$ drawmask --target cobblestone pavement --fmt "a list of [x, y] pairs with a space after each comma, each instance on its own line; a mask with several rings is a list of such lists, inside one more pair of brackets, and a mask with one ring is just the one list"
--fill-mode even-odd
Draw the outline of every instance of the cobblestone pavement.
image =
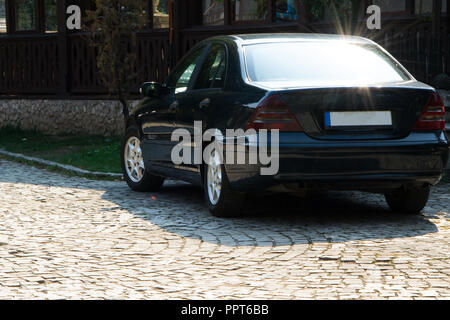
[[66, 176], [6, 161], [0, 160], [0, 299], [7, 299], [79, 299], [186, 299], [301, 299], [305, 298], [336, 299], [413, 299], [450, 299], [450, 184], [441, 184], [434, 188], [430, 202], [421, 216], [411, 217], [390, 213], [382, 196], [355, 192], [332, 192], [315, 195], [306, 199], [283, 196], [252, 199], [247, 205], [245, 218], [227, 219], [211, 217], [204, 205], [201, 190], [185, 183], [167, 182], [161, 193], [134, 193], [122, 182], [94, 181]]

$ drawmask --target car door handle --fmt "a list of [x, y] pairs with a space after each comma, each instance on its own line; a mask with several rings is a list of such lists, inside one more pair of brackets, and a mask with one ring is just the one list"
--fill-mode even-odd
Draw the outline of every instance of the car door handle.
[[199, 108], [201, 109], [208, 108], [210, 106], [211, 102], [209, 98], [206, 98], [199, 103]]

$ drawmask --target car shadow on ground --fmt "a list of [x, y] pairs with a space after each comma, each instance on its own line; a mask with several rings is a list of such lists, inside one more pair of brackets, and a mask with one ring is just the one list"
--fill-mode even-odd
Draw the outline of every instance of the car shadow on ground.
[[138, 207], [131, 207], [114, 194], [106, 191], [103, 198], [116, 204], [145, 220], [183, 238], [191, 238], [222, 245], [235, 246], [255, 245], [260, 246], [277, 246], [299, 244], [310, 244], [319, 242], [334, 243], [353, 241], [415, 237], [439, 231], [431, 220], [439, 216], [431, 209], [427, 208], [422, 215], [410, 216], [392, 212], [385, 203], [383, 196], [359, 192], [316, 192], [304, 198], [285, 194], [279, 194], [248, 197], [241, 216], [234, 218], [220, 218], [212, 216], [206, 207], [202, 189], [182, 182], [168, 182], [159, 192], [139, 193], [129, 191], [132, 196], [142, 200]]
[[[441, 184], [432, 189], [431, 198], [422, 215], [408, 216], [391, 212], [385, 203], [384, 196], [358, 192], [325, 192], [315, 193], [304, 199], [283, 194], [253, 197], [247, 200], [241, 217], [228, 219], [215, 217], [210, 214], [204, 202], [202, 189], [183, 182], [167, 181], [161, 191], [142, 193], [131, 191], [124, 182], [98, 181], [66, 176], [17, 164], [0, 161], [1, 168], [0, 175], [0, 183], [11, 183], [22, 189], [24, 184], [61, 188], [70, 188], [72, 193], [78, 189], [95, 191], [94, 200], [99, 191], [102, 199], [107, 201], [100, 210], [117, 215], [116, 211], [125, 211], [172, 234], [185, 238], [197, 239], [214, 244], [232, 246], [275, 246], [318, 243], [337, 243], [350, 241], [375, 240], [415, 237], [439, 232], [433, 219], [448, 218], [448, 184]], [[45, 197], [45, 190], [38, 190], [40, 196]]]

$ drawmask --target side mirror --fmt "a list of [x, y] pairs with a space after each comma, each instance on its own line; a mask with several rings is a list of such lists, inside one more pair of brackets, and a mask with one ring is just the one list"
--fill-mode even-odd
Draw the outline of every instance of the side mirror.
[[140, 88], [140, 92], [143, 96], [150, 97], [158, 97], [162, 95], [163, 90], [164, 86], [159, 83], [155, 82], [146, 82], [142, 84]]

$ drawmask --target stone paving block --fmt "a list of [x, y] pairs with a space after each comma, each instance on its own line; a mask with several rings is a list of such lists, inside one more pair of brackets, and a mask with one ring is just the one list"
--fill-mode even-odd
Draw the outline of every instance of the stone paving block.
[[352, 192], [332, 191], [301, 200], [295, 199], [296, 208], [280, 207], [268, 197], [251, 201], [243, 218], [226, 220], [212, 217], [204, 206], [202, 190], [182, 182], [168, 181], [159, 193], [134, 193], [122, 182], [98, 181], [66, 176], [6, 161], [0, 160], [0, 284], [0, 299], [287, 299], [450, 299], [450, 184], [439, 184], [433, 188], [429, 204], [421, 216], [411, 217], [390, 213], [381, 195]]

